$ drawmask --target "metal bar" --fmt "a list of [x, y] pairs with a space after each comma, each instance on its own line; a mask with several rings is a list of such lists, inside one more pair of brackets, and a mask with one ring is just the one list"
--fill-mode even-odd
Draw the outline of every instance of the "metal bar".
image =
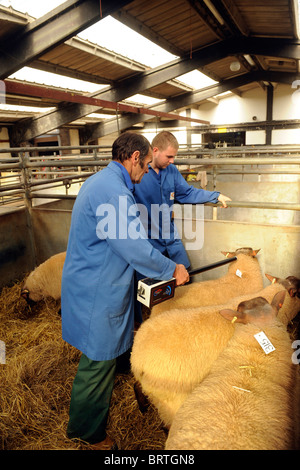
[[189, 275], [191, 276], [194, 275], [210, 270], [224, 265], [234, 261], [237, 260], [237, 256], [230, 258], [213, 263], [200, 268], [192, 269], [194, 270], [189, 271]]
[[20, 169], [21, 167], [20, 163], [11, 163], [13, 164], [1, 165], [0, 166], [0, 171], [3, 170]]
[[15, 152], [31, 152], [29, 153], [36, 151], [48, 151], [50, 150], [54, 152], [54, 151], [59, 150], [77, 150], [102, 149], [106, 149], [111, 150], [111, 146], [93, 145], [82, 145], [78, 146], [59, 146], [55, 147], [51, 146], [45, 146], [37, 147], [39, 146], [31, 147], [14, 147], [0, 148], [0, 153]]
[[188, 122], [196, 122], [202, 124], [210, 124], [209, 121], [200, 119], [183, 116], [176, 114], [160, 111], [143, 107], [139, 107], [92, 97], [58, 90], [54, 90], [50, 88], [41, 86], [14, 82], [5, 80], [6, 93], [14, 93], [27, 96], [31, 96], [54, 99], [60, 101], [90, 105], [99, 108], [105, 108], [117, 110], [121, 112], [137, 114], [142, 114], [159, 117], [166, 117]]
[[[260, 202], [244, 201], [240, 202], [236, 201], [228, 201], [226, 202], [229, 208], [231, 207], [248, 208], [270, 209], [283, 210], [292, 210], [299, 211], [300, 209], [300, 204], [292, 203], [284, 203]], [[222, 204], [220, 203], [215, 204], [211, 203], [207, 203], [204, 205], [222, 207]]]
[[[213, 158], [209, 159], [205, 158], [192, 158], [182, 159], [176, 158], [174, 162], [177, 165], [214, 165], [218, 166], [223, 165], [300, 165], [300, 160], [298, 157], [286, 158], [277, 157], [279, 158], [257, 158], [253, 157], [251, 158], [235, 157], [237, 158], [224, 158], [220, 159]], [[56, 160], [51, 160], [51, 165], [44, 162], [33, 162], [29, 161], [25, 162], [26, 168], [32, 168], [50, 166], [54, 167], [81, 166], [107, 166], [111, 160], [79, 160], [81, 159], [73, 160]], [[14, 163], [10, 165], [0, 165], [0, 169], [18, 169], [22, 168], [22, 163]]]
[[[246, 202], [228, 201], [227, 203], [228, 207], [234, 207], [253, 208], [266, 209], [289, 210], [293, 210], [300, 211], [300, 204], [286, 203], [251, 202]], [[39, 193], [33, 192], [30, 197], [33, 198], [58, 199], [76, 199], [77, 195], [50, 194], [52, 193]], [[214, 204], [212, 203], [205, 203], [204, 206], [222, 207], [221, 203]]]
[[35, 198], [54, 199], [76, 199], [77, 196], [75, 195], [57, 194], [50, 193], [48, 194], [44, 193], [40, 193], [33, 192], [30, 196], [31, 199]]
[[267, 158], [269, 157], [261, 158], [249, 158], [237, 157], [235, 158], [192, 158], [182, 159], [176, 158], [174, 162], [175, 165], [238, 165], [265, 165], [284, 164], [291, 165], [289, 164], [300, 165], [300, 159], [295, 157], [296, 158], [280, 158], [282, 157], [274, 158]]
[[109, 161], [105, 161], [105, 162], [98, 160], [92, 160], [94, 161], [88, 160], [71, 160], [67, 161], [55, 160], [51, 160], [51, 165], [49, 164], [45, 164], [45, 162], [27, 162], [26, 164], [26, 168], [35, 168], [39, 167], [40, 168], [52, 166], [53, 167], [66, 167], [91, 166], [95, 167], [94, 166], [98, 167], [99, 166], [104, 167], [108, 165]]
[[[287, 169], [279, 170], [274, 169], [266, 170], [259, 169], [255, 170], [250, 170], [248, 169], [244, 171], [240, 170], [234, 170], [236, 169], [231, 170], [227, 169], [229, 170], [218, 170], [217, 172], [217, 176], [222, 175], [228, 175], [237, 174], [246, 175], [253, 174], [270, 175], [283, 174], [281, 175], [287, 174], [291, 174], [293, 175], [300, 174], [300, 170], [296, 170], [292, 169], [292, 170]], [[196, 175], [197, 170], [198, 171], [202, 171], [200, 169], [193, 171], [193, 169], [189, 170], [182, 170], [179, 172], [183, 175]], [[214, 173], [209, 169], [205, 170], [208, 175], [212, 175]]]

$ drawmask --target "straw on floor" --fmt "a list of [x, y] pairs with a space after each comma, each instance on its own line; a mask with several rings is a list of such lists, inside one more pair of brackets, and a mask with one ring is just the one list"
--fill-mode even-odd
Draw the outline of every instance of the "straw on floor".
[[[20, 297], [21, 281], [3, 289], [0, 296], [0, 340], [4, 342], [6, 347], [6, 364], [0, 364], [0, 450], [76, 450], [89, 449], [88, 444], [78, 441], [69, 440], [66, 436], [69, 403], [73, 380], [77, 369], [80, 353], [61, 339], [61, 319], [59, 313], [60, 303], [49, 299], [30, 308], [24, 299]], [[130, 374], [117, 374], [113, 394], [108, 426], [108, 433], [121, 450], [159, 450], [164, 448], [166, 436], [156, 410], [151, 407], [143, 414], [139, 410], [134, 393], [134, 377]]]

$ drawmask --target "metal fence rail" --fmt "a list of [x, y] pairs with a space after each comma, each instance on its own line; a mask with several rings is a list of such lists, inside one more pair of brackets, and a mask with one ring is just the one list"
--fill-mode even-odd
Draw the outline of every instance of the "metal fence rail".
[[[77, 196], [67, 192], [75, 184], [81, 184], [94, 173], [104, 168], [111, 160], [111, 148], [99, 146], [63, 146], [61, 147], [29, 147], [0, 149], [0, 205], [15, 208], [27, 207], [31, 209], [33, 200], [37, 198], [46, 199], [73, 199]], [[180, 148], [175, 163], [180, 170], [183, 166], [182, 174], [188, 174], [202, 169], [211, 175], [214, 187], [218, 175], [247, 174], [288, 174], [300, 175], [300, 146], [293, 145], [285, 146], [266, 146], [219, 148], [210, 150], [201, 147], [185, 149]], [[251, 202], [231, 201], [227, 206], [236, 207], [286, 210], [300, 211], [300, 204], [286, 203], [269, 203], [262, 201]], [[42, 155], [51, 151], [52, 155]], [[59, 187], [62, 192], [56, 192]]]

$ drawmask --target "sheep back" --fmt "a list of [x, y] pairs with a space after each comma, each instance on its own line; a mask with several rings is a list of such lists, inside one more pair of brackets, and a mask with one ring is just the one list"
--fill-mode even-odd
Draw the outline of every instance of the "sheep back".
[[31, 272], [25, 281], [22, 290], [28, 290], [30, 299], [34, 301], [38, 301], [48, 297], [54, 298], [56, 300], [61, 298], [61, 288], [62, 272], [66, 254], [66, 252], [62, 252], [54, 255], [41, 264]]
[[[176, 412], [187, 396], [209, 373], [214, 362], [226, 346], [235, 331], [234, 326], [219, 314], [219, 310], [223, 308], [231, 308], [236, 309], [240, 302], [250, 299], [254, 295], [248, 294], [243, 296], [235, 297], [222, 306], [213, 306], [182, 310], [171, 310], [153, 318], [151, 317], [141, 325], [135, 336], [131, 357], [131, 367], [136, 380], [140, 382], [143, 391], [157, 408], [161, 418], [166, 426], [170, 425]], [[259, 292], [270, 303], [276, 293], [285, 289], [281, 284], [272, 284]]]
[[291, 360], [291, 341], [283, 325], [278, 321], [275, 326], [264, 328], [266, 334], [276, 348], [272, 353], [265, 355], [253, 336], [259, 329], [251, 325], [236, 325], [236, 332], [216, 362], [212, 366], [210, 374], [201, 384], [197, 386], [178, 411], [171, 426], [166, 444], [167, 450], [264, 450], [275, 450], [294, 449], [296, 443], [294, 412], [296, 385], [299, 379], [298, 373]]
[[[233, 297], [249, 293], [255, 293], [259, 291], [263, 288], [263, 278], [257, 258], [243, 253], [237, 253], [237, 260], [230, 263], [227, 273], [223, 276], [217, 279], [199, 282], [195, 282], [187, 285], [177, 287], [174, 293], [174, 297], [153, 307], [151, 311], [151, 316], [153, 317], [162, 313], [168, 310], [175, 309], [200, 307], [205, 306], [223, 304]], [[241, 272], [241, 276], [236, 274]]]

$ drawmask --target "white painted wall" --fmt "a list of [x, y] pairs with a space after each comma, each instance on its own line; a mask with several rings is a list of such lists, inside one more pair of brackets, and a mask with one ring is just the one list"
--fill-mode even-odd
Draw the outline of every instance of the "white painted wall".
[[[0, 127], [0, 148], [6, 148], [10, 147], [8, 129], [4, 127]], [[11, 154], [9, 153], [1, 153], [0, 156], [0, 158], [7, 158], [11, 157]]]
[[202, 104], [198, 110], [193, 110], [193, 117], [196, 117], [210, 121], [211, 124], [223, 126], [227, 124], [235, 124], [245, 122], [252, 122], [252, 117], [256, 116], [258, 121], [264, 121], [266, 118], [266, 92], [259, 88], [260, 89], [250, 90], [242, 94], [242, 96], [232, 95], [232, 94], [220, 99], [218, 103], [208, 102]]
[[[253, 117], [256, 116], [255, 122], [266, 121], [267, 101], [267, 92], [260, 88], [244, 92], [242, 96], [232, 95], [228, 95], [216, 102], [206, 102], [199, 106], [199, 109], [192, 109], [192, 117], [207, 120], [214, 125], [218, 125], [223, 128], [228, 124], [234, 124], [250, 122], [254, 122]], [[273, 120], [285, 120], [300, 119], [300, 91], [290, 85], [280, 84], [274, 87], [273, 112]], [[272, 144], [276, 145], [281, 144], [300, 144], [300, 129], [280, 129], [272, 131]], [[246, 145], [261, 145], [265, 144], [265, 131], [254, 130], [246, 132]], [[192, 139], [192, 143], [201, 143], [201, 139], [200, 135], [193, 134]]]

